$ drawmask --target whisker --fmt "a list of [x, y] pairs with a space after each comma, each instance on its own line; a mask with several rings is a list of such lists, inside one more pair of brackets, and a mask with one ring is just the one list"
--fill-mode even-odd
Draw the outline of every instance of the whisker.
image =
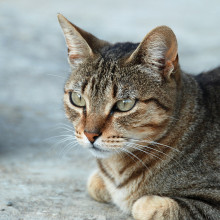
[[52, 139], [58, 138], [61, 137], [70, 137], [74, 138], [74, 136], [73, 135], [69, 135], [65, 134], [67, 135], [61, 134], [63, 135], [60, 135], [49, 137], [43, 140], [46, 141]]
[[59, 147], [61, 147], [61, 144], [67, 141], [73, 141], [73, 139], [68, 137], [66, 138], [64, 138], [55, 143], [55, 144], [51, 146], [49, 150], [51, 150], [51, 151], [56, 148]]
[[46, 74], [49, 76], [53, 76], [58, 77], [63, 79], [67, 79], [64, 77], [59, 75], [51, 74]]
[[152, 141], [148, 142], [151, 144], [152, 143], [155, 145], [165, 146], [165, 147], [169, 148], [178, 152], [181, 152], [179, 150], [168, 145], [166, 145], [156, 142]]
[[134, 158], [130, 156], [131, 155], [127, 153], [129, 152], [123, 150], [122, 147], [120, 150], [122, 151], [127, 155], [135, 162], [137, 162]]
[[166, 145], [150, 140], [142, 140], [138, 139], [128, 138], [130, 140], [136, 142], [134, 141], [139, 142], [145, 142], [149, 144], [158, 145], [163, 146], [169, 148], [178, 152], [181, 152], [179, 150], [168, 145]]
[[121, 154], [120, 149], [115, 149], [117, 148], [114, 149], [121, 158], [121, 159], [125, 159], [124, 158], [123, 154]]
[[[137, 148], [138, 146], [142, 148], [147, 148], [158, 152], [159, 153], [160, 153], [166, 156], [177, 163], [178, 165], [182, 166], [180, 163], [169, 155], [163, 152], [158, 150], [145, 145], [139, 145], [141, 144], [132, 143], [136, 145]], [[154, 156], [160, 159], [161, 160], [163, 159], [160, 158], [155, 155]], [[124, 142], [129, 144], [131, 142]], [[147, 153], [151, 154], [153, 156], [150, 152]], [[159, 156], [158, 153], [157, 155]]]
[[73, 128], [74, 127], [64, 123], [59, 123], [56, 125], [60, 125], [65, 126], [69, 128]]
[[74, 133], [74, 129], [72, 128], [66, 127], [62, 125], [58, 126], [60, 127], [54, 127], [53, 130], [63, 130], [63, 129], [67, 131], [71, 131], [69, 132]]
[[[133, 148], [140, 151], [150, 155], [161, 160], [162, 162], [163, 160], [161, 158], [152, 153], [148, 151], [143, 150], [139, 148], [138, 147], [138, 146], [129, 145], [129, 147]], [[132, 143], [127, 143], [130, 144]], [[143, 147], [145, 147], [144, 145]], [[140, 146], [140, 145], [139, 144], [139, 146]]]
[[63, 129], [67, 131], [72, 133], [73, 134], [74, 134], [74, 130], [72, 128], [72, 130], [66, 127], [61, 127], [57, 129]]
[[68, 147], [65, 153], [66, 154], [67, 154], [72, 150], [76, 150], [78, 146], [77, 143], [76, 145], [72, 145]]
[[[62, 147], [60, 151], [60, 156], [64, 150], [65, 152], [66, 147], [70, 145], [74, 144], [74, 145], [78, 143], [76, 141], [72, 139], [67, 139], [71, 142], [69, 143], [63, 147]], [[64, 142], [63, 140], [62, 143]]]
[[[51, 141], [51, 140], [55, 142], [51, 147], [50, 145], [49, 151], [55, 150], [56, 154], [60, 157], [62, 157], [66, 154], [77, 145], [78, 145], [78, 142], [74, 134], [74, 128], [71, 126], [64, 123], [58, 123], [54, 128], [53, 126], [52, 130], [56, 130], [58, 129], [62, 131], [59, 135], [54, 136], [46, 138], [44, 141]], [[65, 145], [64, 143], [68, 142]], [[62, 145], [64, 144], [64, 146]]]
[[140, 158], [139, 159], [136, 155], [122, 147], [121, 150], [125, 151], [130, 154], [141, 162], [143, 166], [147, 168], [149, 171], [149, 169]]
[[59, 155], [61, 158], [64, 157], [65, 153], [66, 155], [68, 151], [69, 151], [78, 145], [78, 143], [74, 142], [76, 143], [71, 142], [65, 146], [60, 152]]
[[[53, 146], [50, 147], [50, 150], [54, 149], [59, 145], [67, 141], [76, 141], [76, 137], [75, 136], [71, 134], [72, 135], [68, 134], [63, 134], [59, 135], [47, 138], [46, 137], [45, 141], [55, 140], [53, 141], [56, 142]], [[56, 139], [59, 138], [61, 138], [62, 136], [63, 138], [57, 141]]]
[[154, 148], [150, 147], [146, 145], [135, 144], [135, 145], [146, 148], [150, 149], [162, 154], [167, 156], [168, 157], [172, 159], [169, 155], [161, 151]]

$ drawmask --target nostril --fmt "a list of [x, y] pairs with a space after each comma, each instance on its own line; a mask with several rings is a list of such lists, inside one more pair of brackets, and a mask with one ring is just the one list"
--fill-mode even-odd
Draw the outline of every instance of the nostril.
[[101, 136], [102, 133], [101, 133], [99, 134], [98, 134], [93, 137], [94, 141], [100, 136]]
[[99, 133], [96, 133], [84, 131], [84, 133], [88, 139], [91, 143], [95, 143], [94, 142], [101, 134], [102, 133], [97, 134]]

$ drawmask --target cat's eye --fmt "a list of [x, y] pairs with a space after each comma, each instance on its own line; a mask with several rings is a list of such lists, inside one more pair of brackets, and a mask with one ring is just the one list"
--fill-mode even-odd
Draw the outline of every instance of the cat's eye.
[[121, 100], [116, 103], [116, 109], [120, 111], [125, 112], [131, 110], [133, 108], [135, 104], [135, 100], [131, 99], [123, 99], [125, 100]]
[[86, 105], [85, 99], [78, 93], [76, 92], [71, 92], [70, 95], [70, 102], [74, 105], [80, 107], [85, 107]]

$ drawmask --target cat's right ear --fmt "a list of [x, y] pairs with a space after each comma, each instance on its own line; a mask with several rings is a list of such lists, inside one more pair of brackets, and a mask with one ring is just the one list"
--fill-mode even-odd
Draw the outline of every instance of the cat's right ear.
[[68, 49], [68, 54], [69, 62], [73, 68], [77, 67], [78, 65], [82, 63], [88, 58], [93, 56], [103, 47], [108, 44], [107, 42], [100, 40], [91, 34], [85, 31], [73, 24], [69, 21], [62, 15], [58, 13], [58, 19], [64, 33], [65, 38]]

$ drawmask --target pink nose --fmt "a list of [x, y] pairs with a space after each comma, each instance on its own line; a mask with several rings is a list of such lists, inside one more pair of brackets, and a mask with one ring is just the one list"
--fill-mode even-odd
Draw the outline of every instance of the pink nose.
[[84, 131], [84, 133], [88, 139], [91, 143], [94, 143], [95, 139], [101, 134], [95, 133], [91, 133]]

